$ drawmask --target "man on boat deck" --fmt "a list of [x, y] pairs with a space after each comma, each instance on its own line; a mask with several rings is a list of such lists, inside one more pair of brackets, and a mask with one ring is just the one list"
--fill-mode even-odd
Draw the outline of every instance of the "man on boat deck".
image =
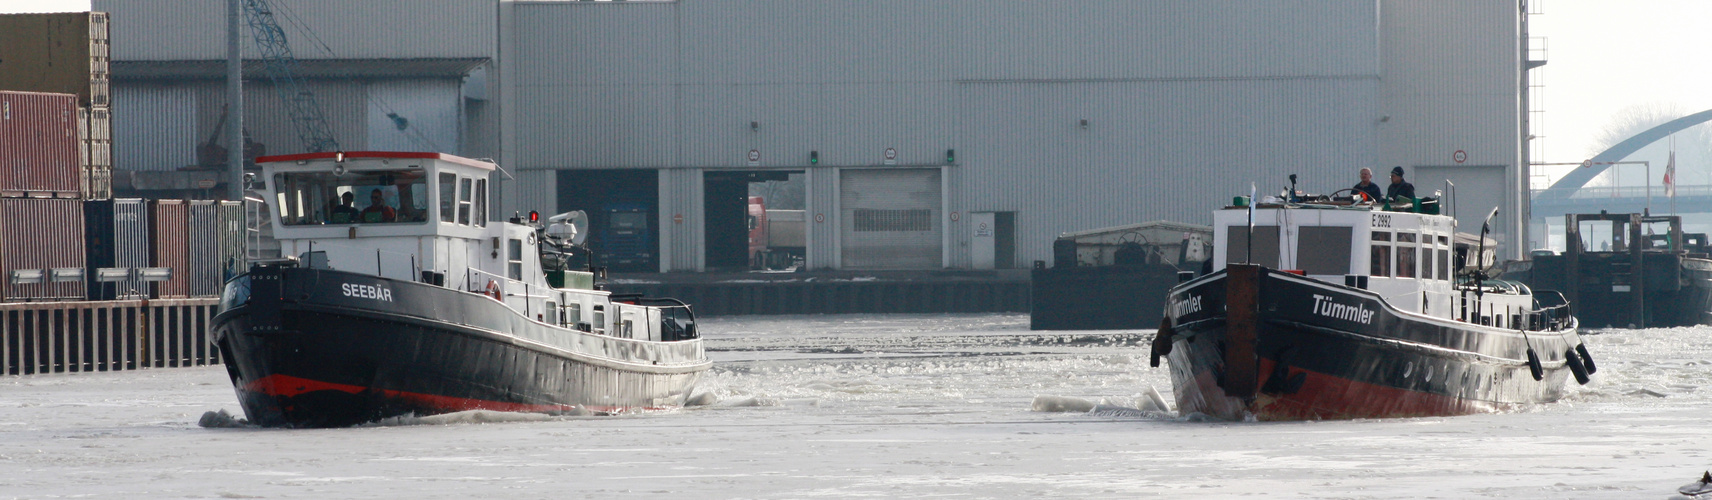
[[1369, 168], [1363, 168], [1359, 170], [1360, 182], [1352, 188], [1358, 193], [1363, 193], [1367, 194], [1369, 200], [1378, 200], [1382, 197], [1379, 189], [1376, 184], [1371, 181], [1374, 172]]
[[1414, 186], [1404, 180], [1404, 169], [1400, 166], [1395, 166], [1391, 171], [1391, 184], [1387, 187], [1386, 199], [1394, 199], [1398, 196], [1404, 196], [1412, 199], [1416, 198]]
[[359, 219], [360, 215], [359, 211], [353, 206], [354, 200], [354, 196], [352, 192], [346, 192], [341, 195], [341, 204], [333, 208], [330, 218], [332, 223], [348, 223], [355, 222]]
[[384, 195], [380, 189], [375, 189], [371, 191], [371, 204], [362, 211], [362, 218], [364, 222], [396, 222], [396, 213], [394, 209], [385, 203]]

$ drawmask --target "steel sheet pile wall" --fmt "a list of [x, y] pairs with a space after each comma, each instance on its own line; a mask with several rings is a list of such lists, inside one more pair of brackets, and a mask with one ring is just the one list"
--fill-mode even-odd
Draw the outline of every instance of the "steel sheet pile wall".
[[0, 281], [0, 298], [8, 302], [54, 300], [83, 300], [86, 295], [82, 273], [85, 267], [84, 219], [82, 201], [76, 200], [17, 198], [0, 198]]
[[79, 168], [80, 162], [76, 101], [73, 95], [24, 92], [0, 91], [0, 197], [59, 197], [74, 198], [79, 195]]
[[147, 202], [141, 199], [110, 199], [84, 201], [84, 210], [87, 245], [87, 281], [90, 300], [145, 299], [150, 297], [150, 283], [130, 279], [111, 283], [96, 282], [98, 268], [120, 268], [128, 270], [150, 266], [149, 212]]
[[214, 201], [199, 200], [188, 202], [188, 232], [189, 267], [186, 273], [189, 280], [190, 296], [217, 296], [222, 282], [221, 241], [219, 227], [219, 207]]
[[183, 200], [153, 200], [150, 205], [149, 228], [151, 259], [153, 267], [164, 267], [173, 269], [171, 279], [155, 283], [154, 298], [185, 298], [191, 295], [189, 228], [189, 205]]

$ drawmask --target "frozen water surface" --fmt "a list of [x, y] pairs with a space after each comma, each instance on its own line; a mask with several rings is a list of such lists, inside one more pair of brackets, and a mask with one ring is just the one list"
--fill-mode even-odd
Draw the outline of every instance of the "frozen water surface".
[[423, 418], [401, 418], [361, 428], [314, 430], [257, 429], [214, 417], [206, 428], [198, 423], [208, 410], [241, 413], [222, 367], [0, 378], [0, 498], [548, 498], [668, 497], [684, 498], [947, 497], [956, 498], [1101, 497], [1444, 498], [1667, 498], [1712, 466], [1712, 350], [1707, 341], [1712, 328], [1613, 330], [1585, 336], [1600, 369], [1589, 386], [1575, 387], [1564, 401], [1512, 413], [1446, 418], [1277, 423], [1210, 422], [1153, 411], [1150, 387], [1172, 401], [1166, 371], [1147, 367], [1149, 332], [1030, 332], [1025, 315], [888, 315], [717, 318], [702, 322], [715, 365], [698, 389], [702, 406], [671, 412], [602, 417], [466, 413]]

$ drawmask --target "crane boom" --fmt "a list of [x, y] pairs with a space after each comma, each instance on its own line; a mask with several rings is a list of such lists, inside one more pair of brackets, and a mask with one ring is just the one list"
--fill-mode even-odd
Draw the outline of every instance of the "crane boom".
[[314, 94], [306, 89], [295, 75], [297, 63], [284, 32], [276, 22], [272, 11], [265, 0], [243, 0], [245, 19], [263, 59], [265, 70], [277, 93], [285, 105], [294, 128], [308, 152], [337, 151], [341, 149]]

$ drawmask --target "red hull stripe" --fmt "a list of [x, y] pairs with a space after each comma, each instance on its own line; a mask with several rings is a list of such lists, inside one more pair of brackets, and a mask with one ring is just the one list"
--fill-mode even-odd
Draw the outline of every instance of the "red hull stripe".
[[[1254, 407], [1257, 418], [1261, 420], [1286, 420], [1441, 416], [1460, 415], [1496, 411], [1496, 405], [1490, 402], [1410, 390], [1362, 382], [1293, 367], [1292, 373], [1305, 373], [1303, 386], [1296, 393], [1274, 397], [1258, 393]], [[1261, 359], [1260, 373], [1273, 374], [1274, 363], [1271, 359]]]
[[[378, 390], [384, 397], [408, 401], [416, 405], [450, 412], [474, 410], [545, 413], [570, 411], [579, 407], [572, 405], [511, 403], [390, 390]], [[276, 397], [293, 397], [307, 393], [321, 391], [334, 391], [357, 394], [372, 390], [362, 386], [332, 383], [276, 374], [245, 384], [244, 390]], [[614, 412], [636, 409], [632, 407], [600, 406], [583, 406], [587, 411]], [[642, 410], [654, 411], [665, 409], [657, 407], [641, 407]]]

